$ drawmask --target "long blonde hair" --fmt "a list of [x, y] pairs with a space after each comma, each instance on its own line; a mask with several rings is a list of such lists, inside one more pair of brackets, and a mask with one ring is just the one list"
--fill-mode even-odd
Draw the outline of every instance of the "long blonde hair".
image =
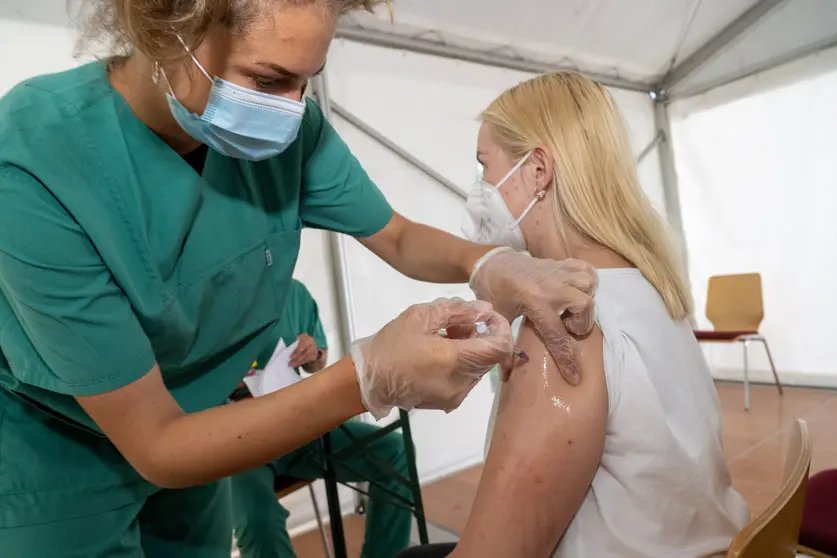
[[604, 87], [577, 73], [559, 72], [539, 76], [519, 84], [500, 95], [481, 115], [482, 120], [494, 127], [494, 134], [501, 147], [512, 157], [521, 158], [536, 147], [544, 147], [555, 159], [555, 169], [552, 188], [556, 219], [561, 232], [567, 224], [585, 237], [618, 253], [638, 269], [660, 294], [671, 317], [678, 320], [688, 317], [692, 310], [691, 297], [666, 225], [640, 187], [626, 127], [620, 112]]

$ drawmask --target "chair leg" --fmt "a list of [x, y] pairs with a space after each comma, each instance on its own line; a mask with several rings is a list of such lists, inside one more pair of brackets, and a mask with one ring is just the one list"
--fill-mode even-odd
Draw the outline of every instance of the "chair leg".
[[312, 502], [318, 527], [320, 532], [325, 554], [327, 558], [334, 558], [334, 556], [326, 529], [322, 521], [319, 507], [312, 484], [308, 484], [308, 487]]
[[742, 342], [743, 348], [744, 376], [744, 405], [745, 411], [749, 411], [750, 405], [750, 396], [749, 373], [748, 350], [748, 342], [749, 341], [745, 340]]
[[763, 344], [770, 363], [772, 373], [774, 377], [778, 390], [781, 396], [783, 393], [783, 387], [778, 376], [777, 372], [769, 347], [765, 338], [761, 338], [760, 340]]
[[[333, 548], [335, 558], [347, 558], [347, 553], [342, 520], [341, 507], [339, 498], [337, 481], [333, 463], [331, 459], [325, 458], [325, 468], [323, 477], [326, 487], [326, 493], [329, 511]], [[330, 455], [332, 451], [330, 435], [327, 433], [321, 437], [323, 448], [324, 455]]]
[[409, 415], [408, 411], [400, 410], [400, 418], [402, 426], [402, 432], [405, 451], [408, 466], [414, 509], [414, 515], [416, 520], [420, 544], [425, 545], [429, 543], [429, 538], [427, 530], [427, 526], [417, 468], [416, 459], [415, 448], [412, 436]]

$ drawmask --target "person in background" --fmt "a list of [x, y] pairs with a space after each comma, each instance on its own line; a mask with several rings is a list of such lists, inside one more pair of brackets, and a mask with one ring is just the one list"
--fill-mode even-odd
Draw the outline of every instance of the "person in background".
[[[276, 478], [284, 476], [302, 480], [322, 479], [324, 471], [321, 440], [317, 440], [272, 462], [232, 478], [232, 502], [234, 533], [242, 558], [291, 558], [295, 556], [287, 528], [288, 511], [276, 500], [274, 486]], [[284, 310], [269, 339], [268, 345], [259, 357], [258, 366], [266, 365], [276, 345], [282, 340], [287, 347], [297, 340], [298, 345], [292, 355], [290, 365], [313, 374], [324, 368], [328, 358], [327, 341], [319, 315], [317, 304], [304, 284], [294, 279], [290, 285]], [[396, 472], [406, 479], [408, 472], [403, 438], [399, 432], [392, 432], [373, 442], [360, 453], [336, 462], [335, 470], [338, 480], [344, 482], [376, 481], [389, 490], [409, 499], [410, 490], [388, 473]], [[390, 558], [408, 546], [411, 526], [411, 513], [406, 509], [385, 503], [394, 498], [374, 483], [369, 483], [370, 494], [362, 558]], [[352, 419], [329, 433], [334, 453], [352, 444], [352, 438], [362, 438], [377, 431], [379, 427]], [[231, 397], [236, 400], [250, 396], [243, 383]], [[386, 470], [378, 464], [386, 464]]]

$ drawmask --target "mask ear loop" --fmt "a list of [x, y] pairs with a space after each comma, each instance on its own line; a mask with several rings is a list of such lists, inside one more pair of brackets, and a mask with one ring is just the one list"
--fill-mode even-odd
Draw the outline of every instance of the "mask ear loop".
[[507, 182], [509, 178], [525, 164], [531, 155], [532, 155], [533, 151], [530, 151], [520, 159], [498, 183], [494, 187], [498, 189]]
[[[158, 84], [161, 76], [165, 82], [170, 94], [176, 99], [175, 93], [165, 71], [158, 62], [155, 62], [152, 74], [152, 81], [154, 84]], [[205, 69], [198, 61], [180, 35], [176, 35], [176, 37], [199, 70], [211, 83], [215, 83], [213, 79]]]
[[510, 229], [513, 229], [518, 227], [522, 221], [535, 205], [535, 204], [544, 199], [546, 194], [545, 190], [541, 190], [536, 193], [534, 198], [530, 202], [518, 218], [511, 224]]
[[190, 49], [180, 35], [176, 35], [178, 40], [189, 55], [195, 64], [198, 68], [208, 80], [213, 84], [214, 80], [201, 64], [198, 61]]

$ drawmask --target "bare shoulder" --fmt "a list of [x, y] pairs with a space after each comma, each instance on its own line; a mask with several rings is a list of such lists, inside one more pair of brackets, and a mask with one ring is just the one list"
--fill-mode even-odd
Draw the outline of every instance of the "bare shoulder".
[[[547, 411], [551, 408], [562, 410], [566, 412], [574, 410], [590, 418], [589, 413], [596, 414], [607, 408], [607, 391], [603, 353], [603, 334], [597, 326], [586, 336], [574, 338], [574, 356], [582, 373], [582, 382], [576, 386], [571, 386], [564, 381], [556, 363], [547, 351], [544, 343], [530, 322], [526, 321], [521, 328], [517, 345], [530, 356], [529, 362], [522, 362], [513, 370], [503, 391], [504, 407], [511, 405], [530, 405]], [[578, 405], [579, 409], [573, 409], [573, 404]]]

